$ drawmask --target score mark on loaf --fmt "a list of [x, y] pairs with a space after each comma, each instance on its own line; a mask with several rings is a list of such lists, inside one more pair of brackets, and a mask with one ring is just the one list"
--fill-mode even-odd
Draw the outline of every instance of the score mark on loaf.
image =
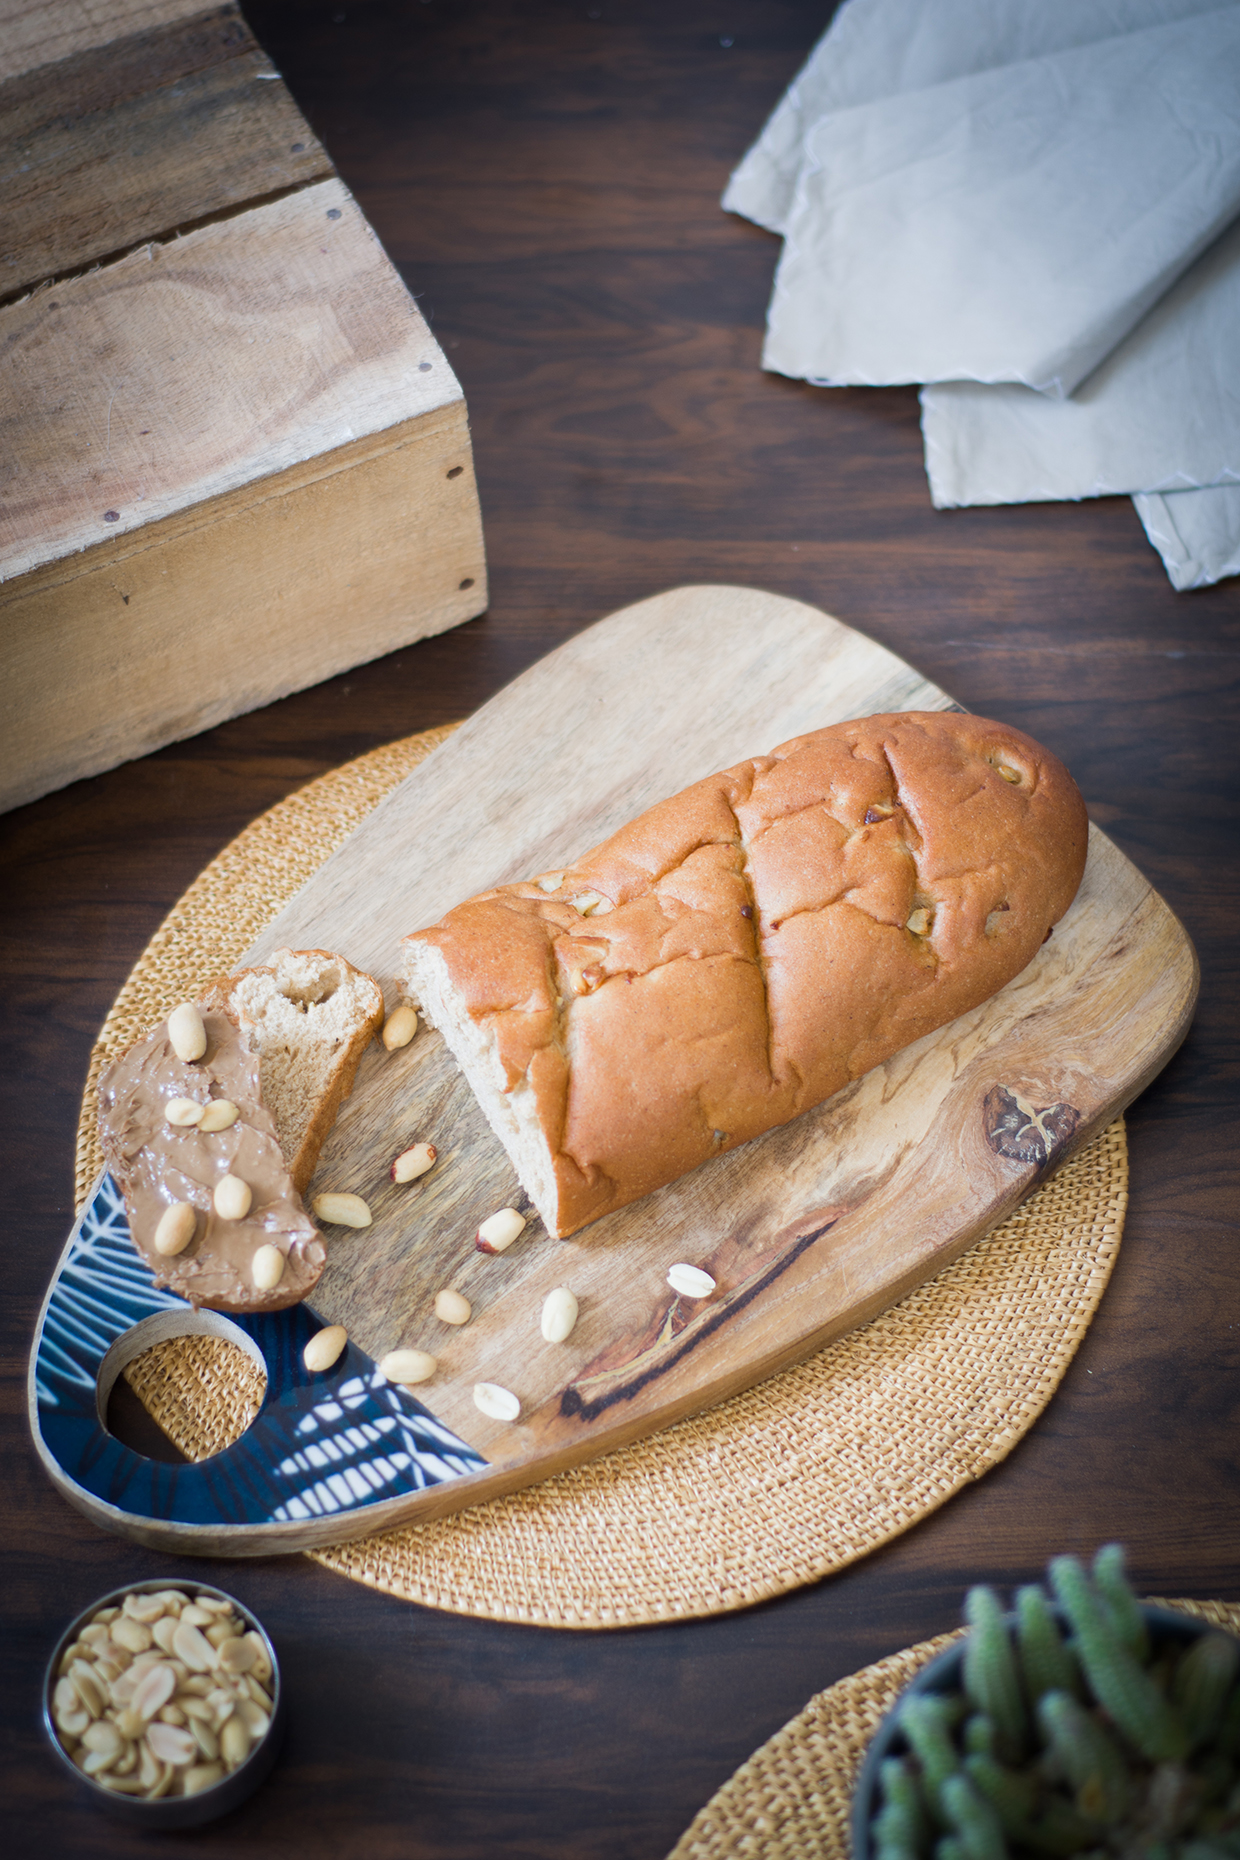
[[1019, 730], [965, 714], [909, 711], [830, 726], [710, 777], [651, 809], [567, 868], [479, 894], [403, 940], [405, 985], [446, 1039], [551, 1234], [562, 1237], [811, 1108], [908, 1044], [989, 998], [1023, 969], [1072, 902], [1085, 866], [1088, 826], [1083, 799], [1062, 763]]

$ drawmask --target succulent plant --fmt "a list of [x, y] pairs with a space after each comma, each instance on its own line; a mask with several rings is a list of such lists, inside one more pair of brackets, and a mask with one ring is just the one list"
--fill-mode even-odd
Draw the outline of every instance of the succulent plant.
[[898, 1708], [896, 1723], [905, 1752], [887, 1756], [879, 1766], [870, 1836], [873, 1860], [1061, 1860], [1077, 1854], [1096, 1860], [1240, 1860], [1240, 1640], [1211, 1629], [1186, 1638], [1155, 1632], [1127, 1582], [1120, 1545], [1100, 1549], [1089, 1572], [1075, 1557], [1056, 1557], [1048, 1567], [1049, 1594], [1037, 1585], [1019, 1589], [1011, 1616], [991, 1589], [977, 1586], [965, 1598], [966, 1636], [955, 1689], [914, 1692]]

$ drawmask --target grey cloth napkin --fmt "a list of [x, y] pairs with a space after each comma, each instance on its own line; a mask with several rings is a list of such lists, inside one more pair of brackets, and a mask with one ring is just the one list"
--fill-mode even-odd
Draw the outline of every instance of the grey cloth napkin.
[[1227, 7], [829, 113], [809, 127], [769, 312], [764, 366], [791, 376], [854, 385], [960, 380], [1015, 382], [1059, 395], [1072, 392], [1240, 211], [1240, 8]]
[[1174, 587], [1181, 590], [1199, 588], [1240, 573], [1240, 486], [1228, 485], [1181, 492], [1137, 494], [1132, 500], [1153, 546], [1159, 551]]
[[926, 464], [934, 503], [940, 507], [1087, 497], [1115, 493], [1160, 492], [1240, 482], [1240, 228], [1238, 221], [1173, 287], [1135, 329], [1065, 401], [1012, 385], [984, 387], [964, 381], [924, 387], [921, 398]]
[[846, 0], [754, 144], [731, 177], [721, 204], [779, 234], [785, 231], [803, 161], [805, 136], [816, 121], [830, 112], [924, 88], [992, 68], [1090, 44], [1096, 40], [1214, 11], [1221, 0], [980, 0]]
[[[818, 381], [910, 379], [938, 382], [923, 389], [923, 420], [933, 496], [939, 504], [1092, 495], [1115, 489], [1170, 494], [1133, 500], [1177, 587], [1236, 572], [1229, 481], [1240, 476], [1238, 404], [1229, 376], [1240, 248], [1230, 233], [1193, 259], [1240, 205], [1240, 8], [1211, 0], [948, 0], [848, 0], [728, 185], [723, 204], [785, 234], [764, 363]], [[1221, 489], [1198, 514], [1189, 507], [1199, 484]], [[984, 384], [1010, 376], [1053, 389]]]

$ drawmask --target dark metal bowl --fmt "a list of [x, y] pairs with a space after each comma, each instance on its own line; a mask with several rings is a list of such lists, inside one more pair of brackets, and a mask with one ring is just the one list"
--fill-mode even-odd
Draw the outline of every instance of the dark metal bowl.
[[[158, 1829], [181, 1829], [200, 1826], [238, 1807], [257, 1789], [271, 1771], [284, 1735], [286, 1707], [278, 1659], [268, 1635], [253, 1613], [232, 1595], [207, 1583], [175, 1575], [132, 1582], [97, 1598], [74, 1618], [59, 1639], [45, 1671], [42, 1695], [42, 1723], [54, 1753], [79, 1788], [95, 1806], [131, 1826]], [[99, 1609], [120, 1605], [128, 1594], [159, 1591], [176, 1588], [191, 1595], [204, 1594], [227, 1601], [239, 1617], [260, 1636], [272, 1669], [270, 1685], [273, 1705], [269, 1729], [239, 1767], [199, 1793], [186, 1797], [164, 1797], [151, 1801], [110, 1791], [81, 1772], [61, 1743], [51, 1712], [52, 1696], [63, 1654]]]
[[[878, 1809], [880, 1767], [885, 1758], [903, 1755], [909, 1747], [897, 1718], [907, 1698], [924, 1694], [960, 1692], [966, 1634], [962, 1636], [925, 1665], [903, 1691], [880, 1725], [867, 1751], [854, 1791], [851, 1824], [852, 1860], [873, 1860], [871, 1825]], [[1209, 1622], [1165, 1609], [1144, 1605], [1141, 1610], [1155, 1647], [1171, 1642], [1183, 1646], [1215, 1628]], [[1061, 1627], [1067, 1627], [1061, 1610], [1052, 1610]], [[1016, 1623], [1014, 1612], [1004, 1617], [1010, 1631]]]

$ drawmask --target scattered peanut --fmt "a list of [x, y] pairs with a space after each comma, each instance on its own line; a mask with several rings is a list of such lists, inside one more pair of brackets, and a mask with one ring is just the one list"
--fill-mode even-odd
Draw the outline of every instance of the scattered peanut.
[[339, 1325], [332, 1325], [324, 1328], [311, 1337], [304, 1348], [303, 1357], [306, 1368], [312, 1372], [320, 1372], [331, 1368], [340, 1357], [348, 1341], [346, 1327]]
[[673, 1290], [684, 1296], [696, 1299], [704, 1298], [714, 1291], [716, 1282], [707, 1272], [690, 1264], [681, 1262], [672, 1265], [667, 1274], [667, 1282]]
[[224, 1219], [241, 1220], [249, 1213], [252, 1203], [252, 1192], [248, 1184], [234, 1174], [226, 1174], [216, 1185], [213, 1194], [213, 1202], [216, 1212]]
[[1004, 781], [1012, 785], [1019, 785], [1021, 778], [1019, 771], [1007, 765], [1000, 764], [997, 769]]
[[576, 895], [569, 900], [570, 906], [575, 909], [582, 915], [588, 915], [595, 911], [603, 901], [601, 894], [594, 891], [588, 891]]
[[315, 1197], [312, 1205], [314, 1212], [319, 1219], [329, 1224], [338, 1224], [357, 1229], [364, 1228], [372, 1224], [372, 1216], [368, 1205], [364, 1199], [356, 1194], [327, 1192]]
[[154, 1250], [162, 1256], [169, 1257], [181, 1253], [194, 1237], [197, 1216], [194, 1207], [190, 1203], [178, 1202], [167, 1208], [158, 1222], [153, 1239]]
[[184, 1062], [194, 1062], [204, 1055], [207, 1045], [207, 1035], [200, 1011], [193, 1003], [186, 1002], [178, 1005], [169, 1015], [167, 1023], [169, 1041], [177, 1057]]
[[437, 1159], [437, 1150], [433, 1144], [422, 1142], [411, 1146], [394, 1159], [390, 1171], [391, 1180], [398, 1184], [404, 1184], [416, 1179], [427, 1172]]
[[478, 1251], [492, 1255], [501, 1253], [517, 1239], [527, 1224], [526, 1219], [514, 1208], [509, 1207], [501, 1210], [484, 1220], [478, 1228], [475, 1245]]
[[564, 872], [546, 873], [535, 881], [540, 889], [548, 894], [553, 893], [562, 888], [564, 881]]
[[210, 1133], [220, 1132], [230, 1128], [235, 1124], [240, 1115], [239, 1108], [226, 1098], [209, 1101], [197, 1123], [200, 1131]]
[[519, 1398], [513, 1393], [497, 1384], [484, 1382], [474, 1385], [473, 1400], [479, 1411], [490, 1418], [511, 1423], [519, 1418], [521, 1410]]
[[411, 1385], [425, 1382], [434, 1376], [438, 1367], [437, 1359], [433, 1355], [417, 1349], [407, 1348], [389, 1352], [378, 1363], [379, 1370], [389, 1381], [404, 1385]]
[[913, 934], [920, 937], [928, 936], [932, 923], [932, 912], [927, 907], [919, 907], [912, 912], [906, 922], [906, 928]]
[[278, 1284], [284, 1272], [285, 1256], [275, 1245], [269, 1243], [261, 1246], [254, 1253], [251, 1263], [251, 1274], [253, 1283], [258, 1290], [272, 1290]]
[[462, 1326], [468, 1322], [472, 1314], [472, 1308], [468, 1300], [459, 1292], [450, 1288], [443, 1288], [436, 1297], [434, 1307], [435, 1314], [441, 1321], [454, 1326]]
[[99, 1610], [62, 1657], [49, 1702], [51, 1716], [63, 1748], [82, 1773], [111, 1792], [154, 1800], [166, 1794], [193, 1794], [211, 1787], [243, 1763], [270, 1725], [274, 1702], [261, 1681], [271, 1679], [271, 1666], [262, 1637], [238, 1617], [227, 1598], [166, 1590], [128, 1594], [122, 1607]]
[[199, 1123], [206, 1107], [198, 1101], [184, 1097], [175, 1097], [168, 1101], [165, 1108], [165, 1115], [167, 1122], [178, 1128], [192, 1127]]
[[412, 1040], [417, 1030], [418, 1020], [416, 1009], [408, 1003], [401, 1003], [386, 1017], [381, 1036], [384, 1047], [388, 1052], [407, 1046]]
[[577, 1299], [572, 1290], [564, 1285], [553, 1289], [544, 1300], [541, 1316], [541, 1332], [545, 1340], [552, 1343], [562, 1342], [569, 1336], [577, 1320], [579, 1308]]

